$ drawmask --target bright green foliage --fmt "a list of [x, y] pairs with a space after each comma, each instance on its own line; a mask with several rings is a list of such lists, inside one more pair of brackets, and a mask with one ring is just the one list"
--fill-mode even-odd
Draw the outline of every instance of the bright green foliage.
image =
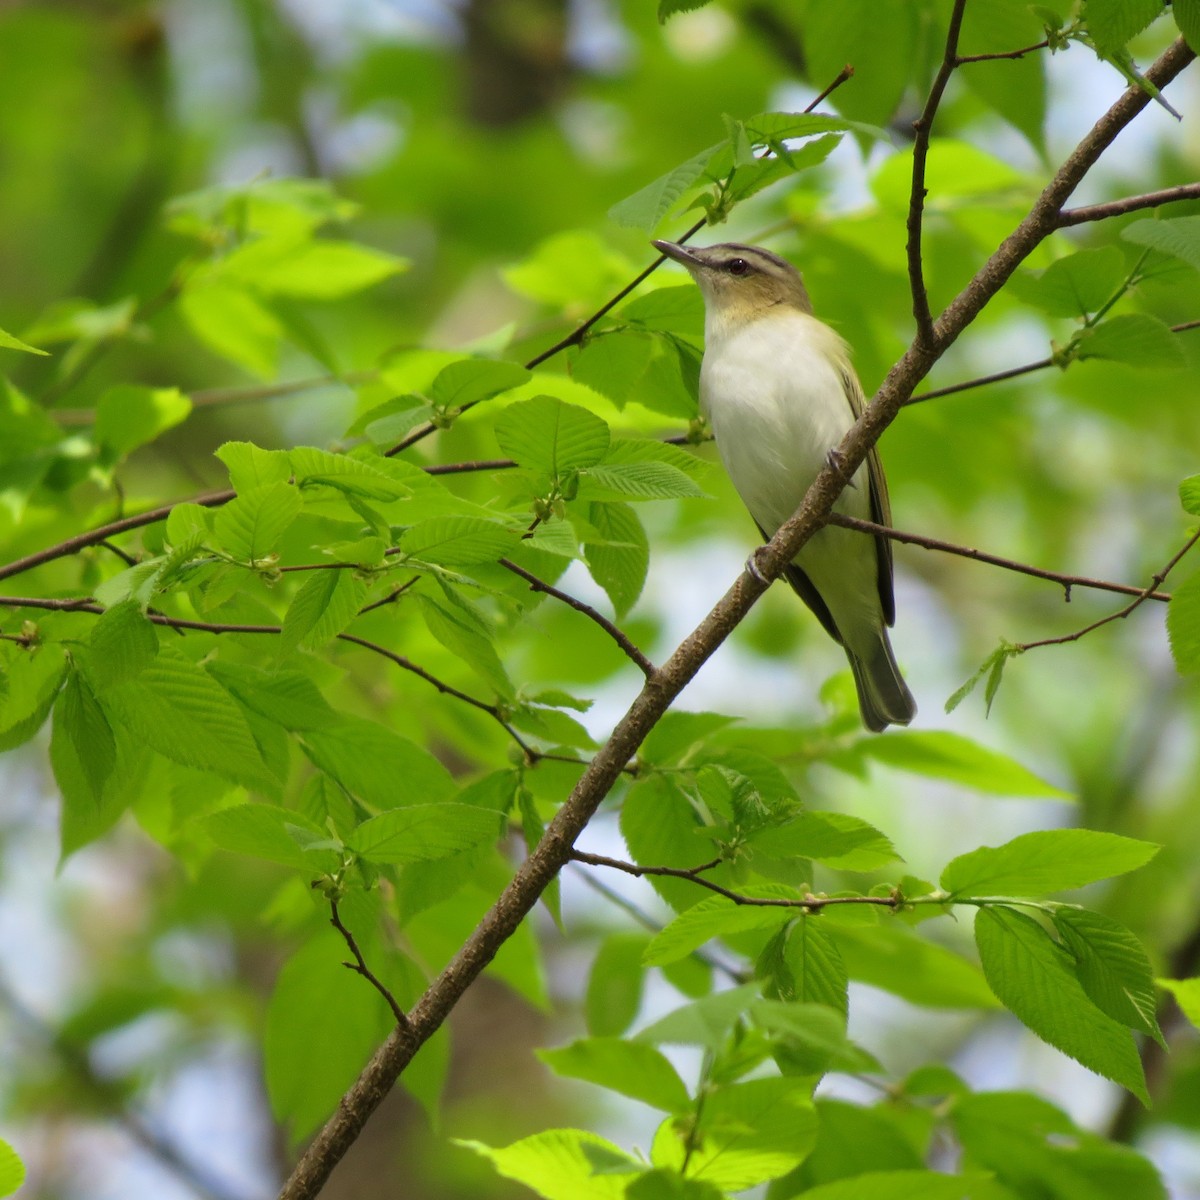
[[0, 1140], [0, 1195], [8, 1196], [19, 1189], [25, 1178], [25, 1171], [24, 1166], [16, 1152], [7, 1142]]
[[[233, 0], [203, 18], [231, 35], [215, 77], [155, 5], [7, 5], [0, 19], [2, 321], [0, 399], [0, 750], [5, 751], [5, 855], [21, 888], [45, 860], [43, 796], [60, 799], [59, 882], [45, 952], [70, 954], [36, 1064], [16, 1063], [4, 1118], [59, 1123], [147, 1113], [213, 1047], [260, 1053], [270, 1112], [296, 1148], [320, 1126], [431, 980], [487, 972], [399, 1078], [424, 1111], [400, 1109], [380, 1194], [492, 1194], [491, 1171], [549, 1199], [714, 1200], [755, 1187], [770, 1199], [1119, 1200], [1167, 1194], [1147, 1156], [1075, 1124], [1036, 1094], [977, 1092], [976, 1033], [1011, 1012], [1034, 1035], [1145, 1101], [1167, 1073], [1141, 1069], [1175, 1024], [1160, 1018], [1153, 963], [1187, 977], [1158, 984], [1200, 1021], [1188, 895], [1194, 892], [1200, 589], [1190, 562], [1160, 583], [1170, 606], [1137, 594], [1182, 547], [1200, 510], [1195, 438], [1200, 222], [1181, 202], [1071, 224], [1047, 236], [936, 365], [881, 442], [898, 526], [1064, 573], [1061, 585], [898, 544], [896, 652], [922, 704], [912, 729], [864, 733], [841, 655], [784, 587], [772, 588], [656, 725], [623, 742], [616, 780], [576, 844], [624, 868], [570, 862], [514, 915], [526, 856], [565, 847], [559, 815], [628, 706], [659, 695], [664, 664], [734, 578], [755, 540], [698, 416], [705, 306], [674, 264], [653, 273], [648, 237], [759, 241], [801, 266], [817, 313], [848, 340], [868, 397], [912, 340], [912, 127], [943, 57], [951, 0], [801, 0], [736, 6], [681, 0], [590, 7], [498, 1], [447, 6], [437, 36], [361, 31], [321, 46], [290, 7]], [[970, 0], [925, 159], [920, 268], [934, 319], [1030, 210], [1060, 149], [1043, 132], [1086, 123], [1084, 109], [1047, 120], [1047, 96], [1078, 100], [1077, 63], [1100, 58], [1114, 98], [1172, 32], [1161, 0], [1089, 0], [1082, 6]], [[1166, 116], [1152, 106], [1078, 201], [1194, 182]], [[587, 1084], [606, 1092], [630, 1146], [587, 1132]], [[264, 139], [312, 174], [329, 163], [339, 184], [256, 169]], [[1196, 44], [1200, 1], [1174, 0], [1174, 22]], [[18, 1186], [21, 1170], [0, 1142], [0, 1195]], [[513, 932], [499, 948], [471, 942], [498, 917]], [[1119, 597], [1067, 581], [1079, 573], [1123, 582]], [[854, 68], [813, 112], [787, 112], [839, 78]], [[462, 1136], [473, 1155], [445, 1151], [441, 1128]], [[21, 1001], [22, 962], [1, 972]], [[924, 1046], [964, 1067], [918, 1062]]]
[[1020, 836], [1000, 847], [982, 847], [954, 859], [940, 877], [942, 887], [957, 898], [994, 895], [1035, 896], [1082, 887], [1092, 882], [1128, 872], [1145, 864], [1158, 852], [1159, 847], [1114, 834], [1080, 829], [1035, 831]]
[[1099, 52], [1107, 54], [1119, 50], [1153, 21], [1165, 10], [1162, 0], [1087, 0], [1084, 16], [1089, 33]]
[[1152, 1165], [1128, 1147], [1107, 1141], [1076, 1126], [1062, 1111], [1031, 1093], [998, 1092], [964, 1096], [955, 1102], [952, 1125], [967, 1154], [969, 1164], [987, 1170], [1014, 1195], [1024, 1196], [1034, 1189], [1056, 1200], [1085, 1196], [1116, 1200], [1136, 1196], [1159, 1200], [1167, 1194]]
[[981, 910], [976, 918], [975, 935], [985, 976], [999, 1000], [1039, 1036], [1094, 1071], [1121, 1084], [1148, 1104], [1141, 1063], [1128, 1030], [1091, 1002], [1078, 981], [1069, 957], [1036, 920], [1012, 909], [996, 906]]

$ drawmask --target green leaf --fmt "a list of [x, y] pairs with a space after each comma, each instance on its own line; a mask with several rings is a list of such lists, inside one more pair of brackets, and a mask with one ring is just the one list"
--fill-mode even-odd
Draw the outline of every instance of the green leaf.
[[127, 600], [110, 608], [100, 616], [93, 628], [85, 650], [80, 653], [80, 659], [92, 688], [101, 690], [109, 685], [134, 679], [158, 655], [159, 643], [155, 628], [146, 618], [136, 600]]
[[425, 804], [417, 803], [385, 812], [364, 822], [347, 839], [348, 847], [371, 862], [408, 863], [437, 859], [496, 840], [499, 835], [501, 823], [495, 811], [457, 803]]
[[296, 592], [283, 618], [279, 652], [281, 659], [290, 655], [301, 645], [308, 649], [316, 649], [338, 636], [356, 617], [366, 597], [367, 585], [351, 569], [330, 568], [314, 570]]
[[345, 717], [320, 729], [307, 731], [301, 735], [301, 746], [312, 762], [354, 796], [372, 808], [387, 810], [406, 804], [428, 804], [447, 799], [454, 790], [453, 780], [444, 766], [428, 751], [377, 723], [356, 718]]
[[686, 1178], [676, 1171], [657, 1169], [643, 1172], [628, 1184], [625, 1193], [626, 1200], [725, 1200], [726, 1193], [710, 1183]]
[[[489, 1160], [500, 1175], [524, 1184], [546, 1200], [620, 1200], [624, 1197], [628, 1175], [612, 1168], [627, 1163], [629, 1171], [640, 1170], [644, 1165], [601, 1136], [577, 1129], [552, 1129], [530, 1136], [503, 1148], [493, 1148], [476, 1141], [454, 1139], [455, 1143]], [[599, 1163], [609, 1166], [607, 1173], [597, 1171]]]
[[468, 665], [501, 696], [510, 699], [515, 696], [515, 690], [493, 643], [491, 630], [469, 605], [445, 594], [441, 597], [418, 593], [417, 598], [426, 627], [438, 642]]
[[153, 388], [130, 385], [119, 385], [105, 390], [96, 404], [94, 436], [111, 462], [122, 458], [138, 447], [153, 441], [162, 433], [185, 420], [193, 410], [191, 400], [176, 388]]
[[[698, 840], [699, 820], [692, 805], [673, 779], [659, 775], [653, 775], [636, 783], [630, 790], [620, 812], [620, 827], [633, 861], [645, 864], [688, 868], [695, 865], [702, 856], [701, 848], [706, 844]], [[688, 881], [663, 877], [650, 877], [651, 886], [675, 909], [684, 910], [703, 898], [700, 890]]]
[[548, 395], [541, 395], [509, 405], [497, 419], [495, 428], [496, 438], [503, 452], [523, 466], [544, 472], [557, 480], [570, 471], [593, 466], [603, 458], [609, 447], [611, 436], [608, 426], [602, 419], [585, 409]]
[[303, 503], [298, 489], [285, 483], [277, 482], [253, 488], [239, 495], [215, 514], [213, 525], [214, 532], [224, 548], [234, 559], [255, 564], [275, 552], [284, 534], [301, 511]]
[[756, 964], [755, 976], [767, 980], [766, 995], [772, 999], [822, 1005], [846, 1015], [848, 1008], [848, 977], [837, 942], [820, 918], [804, 916], [786, 923], [765, 947]]
[[175, 762], [203, 769], [252, 787], [271, 781], [242, 710], [220, 684], [200, 667], [169, 646], [163, 646], [156, 658], [133, 678], [108, 687], [103, 698], [108, 717], [120, 721], [156, 751]]
[[893, 731], [885, 738], [863, 739], [859, 747], [867, 757], [891, 767], [934, 778], [947, 780], [989, 794], [1067, 799], [1070, 794], [1040, 778], [1011, 758], [960, 735], [945, 731]]
[[721, 142], [704, 149], [609, 209], [608, 216], [617, 225], [650, 233], [654, 231], [662, 219], [703, 175], [710, 161], [727, 143]]
[[855, 77], [836, 92], [830, 100], [842, 114], [885, 125], [894, 114], [910, 78], [917, 55], [918, 22], [916, 9], [906, 0], [841, 0], [812, 6], [805, 19], [804, 42], [809, 77], [820, 86], [834, 79], [848, 62], [854, 65]]
[[1127, 271], [1123, 254], [1114, 245], [1078, 251], [1055, 261], [1043, 272], [1031, 294], [1033, 300], [1046, 312], [1053, 316], [1068, 317], [1083, 317], [1098, 310], [1111, 299], [1126, 277]]
[[1159, 978], [1157, 984], [1172, 994], [1185, 1017], [1193, 1026], [1200, 1029], [1200, 977], [1182, 980], [1170, 980]]
[[1042, 1196], [1078, 1200], [1167, 1200], [1167, 1192], [1150, 1162], [1134, 1149], [1079, 1128], [1061, 1111], [1040, 1097], [1027, 1092], [979, 1093], [962, 1092], [950, 1107], [949, 1118], [954, 1132], [972, 1163], [993, 1172], [1005, 1198]]
[[639, 757], [643, 762], [658, 765], [679, 765], [687, 760], [689, 751], [706, 742], [711, 735], [734, 724], [737, 719], [719, 713], [670, 710], [662, 717], [644, 740]]
[[302, 241], [297, 239], [274, 237], [248, 242], [221, 261], [220, 277], [235, 280], [266, 294], [320, 300], [335, 300], [370, 287], [407, 268], [407, 260], [352, 242], [329, 240]]
[[1074, 955], [1077, 978], [1092, 1002], [1114, 1020], [1155, 1038], [1165, 1049], [1165, 1043], [1156, 1018], [1157, 1001], [1151, 964], [1144, 948], [1131, 931], [1110, 917], [1087, 910], [1063, 907], [1054, 912], [1054, 923], [1064, 945]]
[[290, 731], [318, 730], [337, 720], [337, 715], [308, 676], [299, 671], [287, 670], [273, 672], [247, 665], [216, 660], [208, 664], [208, 669], [246, 708]]
[[822, 1004], [790, 1002], [763, 998], [756, 1000], [750, 1005], [750, 1014], [755, 1026], [772, 1037], [777, 1057], [797, 1064], [799, 1070], [787, 1070], [788, 1075], [818, 1075], [830, 1070], [862, 1071], [873, 1072], [881, 1069], [877, 1060], [846, 1037], [846, 1012]]
[[588, 510], [588, 521], [591, 528], [604, 538], [604, 542], [584, 542], [584, 556], [592, 577], [606, 592], [618, 617], [624, 617], [637, 601], [643, 589], [649, 566], [648, 540], [641, 522], [633, 509], [626, 504], [606, 503], [592, 503]]
[[[691, 906], [673, 920], [659, 933], [653, 937], [642, 959], [647, 966], [659, 966], [678, 960], [713, 939], [726, 934], [778, 926], [787, 919], [787, 910], [771, 906], [739, 905], [721, 896], [713, 896]], [[745, 890], [748, 895], [798, 899], [796, 895], [780, 885], [769, 885]]]
[[[818, 1098], [816, 1108], [820, 1125], [817, 1146], [795, 1176], [786, 1181], [787, 1186], [802, 1182], [807, 1188], [885, 1172], [896, 1181], [895, 1186], [900, 1196], [905, 1196], [902, 1184], [903, 1173], [920, 1170], [923, 1166], [922, 1155], [910, 1139], [904, 1113], [897, 1111], [900, 1106], [882, 1104], [871, 1107], [827, 1098]], [[867, 1192], [870, 1196], [891, 1197], [894, 1193], [889, 1185], [880, 1190]], [[934, 1180], [954, 1179], [946, 1176], [934, 1176]], [[956, 1200], [967, 1195], [960, 1192], [954, 1194]], [[870, 1153], [864, 1157], [863, 1148], [870, 1146]], [[917, 1193], [913, 1200], [919, 1200], [924, 1193]]]
[[247, 803], [222, 809], [204, 818], [202, 824], [205, 833], [215, 845], [230, 852], [314, 873], [335, 867], [337, 861], [329, 852], [329, 833], [297, 811], [267, 804]]
[[1071, 968], [1068, 956], [1032, 918], [1010, 909], [991, 906], [980, 910], [975, 920], [975, 936], [985, 976], [998, 999], [1038, 1036], [1093, 1071], [1124, 1086], [1148, 1105], [1149, 1101], [1142, 1068], [1130, 1031], [1097, 1008], [1088, 998]]
[[1089, 33], [1098, 51], [1106, 55], [1122, 48], [1133, 38], [1152, 23], [1164, 10], [1163, 0], [1087, 0], [1083, 15]]
[[645, 500], [696, 497], [703, 497], [707, 494], [687, 475], [674, 466], [660, 462], [609, 463], [604, 462], [581, 471], [579, 496], [595, 500]]
[[747, 984], [701, 998], [672, 1011], [637, 1033], [636, 1040], [653, 1044], [697, 1045], [716, 1052], [721, 1049], [730, 1030], [758, 998], [758, 984]]
[[1129, 313], [1107, 319], [1085, 331], [1078, 341], [1078, 356], [1081, 360], [1093, 358], [1124, 363], [1136, 367], [1171, 369], [1186, 367], [1187, 360], [1176, 335], [1161, 319], [1142, 313]]
[[[1021, 132], [1037, 150], [1044, 150], [1043, 128], [1046, 110], [1046, 88], [1047, 54], [1034, 51], [1020, 59], [974, 62], [962, 70], [961, 81], [991, 108]], [[1024, 4], [1013, 4], [1008, 0], [974, 0], [964, 9], [959, 48], [960, 54], [1003, 53], [1041, 41], [1046, 37], [1043, 21]]]
[[982, 847], [954, 858], [946, 867], [941, 878], [941, 887], [956, 898], [1011, 895], [1036, 897], [1059, 891], [1072, 890], [1097, 881], [1133, 871], [1148, 862], [1159, 851], [1159, 846], [1111, 833], [1081, 829], [1062, 829], [1029, 832], [998, 847]]
[[779, 1077], [755, 1079], [710, 1090], [699, 1113], [668, 1119], [658, 1128], [650, 1155], [655, 1166], [687, 1173], [687, 1177], [712, 1184], [727, 1191], [738, 1191], [778, 1177], [797, 1167], [811, 1150], [817, 1139], [817, 1117], [810, 1097], [811, 1080]]
[[97, 806], [101, 803], [106, 785], [116, 764], [116, 746], [114, 734], [102, 708], [88, 685], [78, 672], [72, 670], [55, 703], [52, 737], [66, 739], [79, 766], [93, 801]]
[[0, 1196], [7, 1196], [18, 1190], [22, 1185], [25, 1179], [25, 1169], [21, 1160], [11, 1145], [6, 1141], [0, 1138]]
[[[648, 330], [667, 331], [699, 338], [703, 334], [704, 320], [704, 307], [702, 295], [695, 286], [689, 284], [681, 286], [668, 286], [658, 288], [629, 302], [620, 312], [620, 318]], [[624, 340], [619, 336], [597, 340]]]
[[410, 494], [411, 488], [390, 473], [390, 465], [386, 459], [370, 461], [345, 454], [336, 454], [316, 448], [301, 446], [289, 451], [289, 459], [298, 484], [302, 486], [324, 485], [350, 495], [378, 501], [398, 499]]
[[1147, 246], [1200, 271], [1200, 216], [1188, 217], [1173, 217], [1166, 221], [1147, 220], [1134, 222], [1121, 229], [1121, 237], [1137, 246]]
[[[618, 329], [595, 334], [588, 338], [571, 367], [572, 377], [622, 407], [631, 400], [640, 382], [644, 377], [656, 350], [656, 340], [651, 334], [635, 330]], [[698, 289], [668, 289], [672, 291], [689, 291], [699, 296]]]
[[1200, 516], [1200, 473], [1188, 477], [1181, 481], [1179, 489], [1181, 503], [1184, 509], [1191, 514]]
[[1177, 670], [1182, 674], [1200, 671], [1200, 574], [1196, 574], [1173, 591], [1168, 607], [1166, 623], [1169, 640]]
[[1200, 0], [1174, 0], [1172, 7], [1172, 14], [1179, 31], [1184, 38], [1188, 46], [1196, 53], [1200, 47]]
[[[805, 1190], [803, 1194], [804, 1200], [861, 1200], [865, 1197], [885, 1197], [889, 1200], [969, 1200], [977, 1194], [976, 1188], [991, 1177], [982, 1174], [972, 1173], [950, 1175], [923, 1169], [889, 1171], [869, 1171]], [[872, 1145], [872, 1159], [876, 1149]]]
[[616, 1037], [595, 1037], [576, 1041], [562, 1048], [537, 1050], [537, 1057], [558, 1075], [586, 1080], [667, 1112], [684, 1112], [690, 1103], [687, 1090], [675, 1069], [662, 1053], [646, 1043], [629, 1041]]
[[460, 567], [495, 561], [511, 552], [520, 540], [520, 532], [499, 522], [477, 517], [447, 515], [422, 521], [405, 530], [400, 539], [400, 549], [409, 557], [447, 566]]
[[693, 11], [706, 6], [712, 0], [659, 0], [658, 7], [658, 22], [665, 24], [670, 17], [678, 13]]
[[986, 1009], [996, 1008], [996, 1001], [977, 967], [953, 951], [914, 932], [895, 920], [876, 926], [838, 924], [834, 932], [834, 938], [850, 978], [896, 995], [912, 1004], [933, 1008]]
[[271, 379], [276, 373], [280, 343], [284, 335], [284, 325], [259, 300], [240, 286], [215, 279], [190, 282], [178, 300], [179, 311], [198, 338], [217, 354], [261, 378]]
[[590, 970], [584, 1005], [584, 1013], [588, 1031], [595, 1037], [615, 1036], [626, 1031], [637, 1015], [640, 1008], [645, 974], [642, 964], [642, 956], [649, 940], [647, 935], [639, 933], [615, 932], [608, 935], [601, 944]]
[[0, 329], [0, 349], [13, 349], [40, 356], [48, 356], [49, 352], [30, 345], [1, 328]]
[[430, 390], [430, 400], [443, 409], [454, 410], [486, 400], [502, 393], [521, 386], [532, 378], [530, 371], [516, 363], [476, 358], [469, 358], [449, 364], [436, 375]]
[[890, 841], [879, 831], [861, 819], [843, 813], [802, 811], [790, 817], [784, 824], [770, 825], [750, 836], [747, 844], [774, 857], [800, 857], [813, 859], [839, 870], [871, 871], [894, 861], [899, 857]]
[[293, 474], [289, 453], [279, 450], [268, 451], [248, 442], [226, 442], [214, 453], [227, 467], [233, 489], [242, 495], [258, 488], [277, 483], [287, 483]]

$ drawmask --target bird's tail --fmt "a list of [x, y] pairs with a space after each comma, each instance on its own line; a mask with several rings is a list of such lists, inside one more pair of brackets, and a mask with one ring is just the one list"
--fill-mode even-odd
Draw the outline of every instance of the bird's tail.
[[845, 648], [853, 674], [863, 721], [867, 728], [875, 732], [881, 732], [890, 724], [908, 725], [916, 713], [916, 704], [897, 667], [886, 629], [881, 624], [873, 643], [865, 647]]

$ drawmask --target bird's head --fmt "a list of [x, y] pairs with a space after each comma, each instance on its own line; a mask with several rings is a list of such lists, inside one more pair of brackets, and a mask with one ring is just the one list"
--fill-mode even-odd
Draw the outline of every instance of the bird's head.
[[754, 320], [775, 310], [793, 309], [808, 314], [812, 314], [812, 305], [799, 272], [792, 264], [764, 248], [737, 243], [728, 243], [699, 248], [692, 248], [661, 240], [651, 243], [665, 256], [678, 262], [687, 269], [702, 291], [709, 317], [728, 327]]

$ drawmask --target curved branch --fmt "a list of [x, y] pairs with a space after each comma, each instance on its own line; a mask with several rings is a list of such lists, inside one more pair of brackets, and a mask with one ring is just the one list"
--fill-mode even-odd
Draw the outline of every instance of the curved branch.
[[1184, 556], [1200, 539], [1200, 529], [1197, 529], [1172, 558], [1152, 579], [1150, 584], [1139, 592], [1129, 604], [1118, 610], [1069, 634], [1025, 643], [1013, 643], [1012, 652], [1023, 653], [1029, 650], [1046, 646], [1071, 643], [1112, 622], [1126, 618], [1146, 601], [1156, 595], [1156, 590], [1170, 572]]
[[529, 583], [531, 590], [549, 595], [588, 617], [601, 628], [648, 678], [654, 673], [655, 666], [640, 649], [613, 623], [592, 607], [546, 582], [509, 559], [501, 557], [499, 564]]
[[569, 859], [580, 864], [608, 867], [636, 877], [654, 876], [676, 878], [692, 882], [729, 900], [739, 906], [796, 909], [806, 912], [815, 912], [830, 906], [852, 904], [886, 907], [894, 910], [906, 903], [898, 893], [886, 896], [819, 896], [809, 893], [793, 898], [769, 897], [753, 897], [726, 888], [703, 877], [703, 873], [721, 864], [719, 858], [692, 868], [675, 868], [667, 866], [644, 866], [605, 856], [572, 850]]
[[830, 515], [828, 523], [897, 541], [967, 558], [1011, 571], [1057, 583], [1064, 588], [1069, 603], [1073, 586], [1112, 592], [1139, 597], [1139, 603], [1144, 600], [1170, 601], [1170, 594], [1156, 591], [1146, 592], [1144, 588], [1047, 570], [965, 546], [922, 535], [902, 531], [886, 526], [835, 512]]

